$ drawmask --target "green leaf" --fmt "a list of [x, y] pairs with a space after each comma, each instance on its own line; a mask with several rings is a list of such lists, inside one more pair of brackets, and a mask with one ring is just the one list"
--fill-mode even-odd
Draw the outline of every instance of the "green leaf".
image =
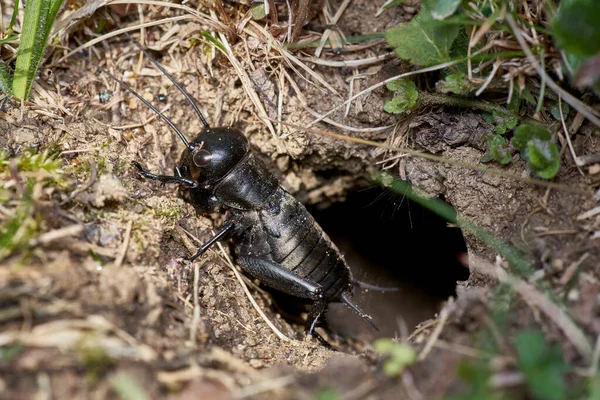
[[315, 400], [338, 400], [341, 398], [340, 397], [336, 389], [332, 388], [327, 388], [319, 390], [320, 391], [315, 394]]
[[563, 0], [557, 13], [552, 21], [553, 32], [558, 46], [563, 50], [571, 54], [578, 56], [590, 57], [600, 52], [600, 10], [598, 0]]
[[7, 94], [11, 94], [12, 92], [12, 77], [8, 69], [4, 63], [0, 61], [0, 92]]
[[488, 363], [484, 361], [476, 362], [476, 363], [461, 361], [457, 367], [457, 374], [462, 382], [464, 382], [465, 390], [462, 394], [452, 396], [443, 398], [446, 400], [497, 400], [506, 398], [499, 392], [493, 390], [489, 384], [490, 370]]
[[498, 135], [494, 135], [490, 140], [489, 145], [489, 153], [492, 159], [494, 159], [500, 163], [504, 165], [510, 163], [512, 160], [512, 155], [508, 146], [506, 139], [502, 136]]
[[549, 346], [543, 334], [538, 331], [523, 331], [518, 333], [515, 342], [515, 346], [518, 356], [517, 364], [523, 373], [529, 390], [534, 397], [543, 400], [558, 400], [567, 399], [567, 386], [563, 375], [569, 370], [568, 365], [564, 362], [560, 348], [556, 345]]
[[252, 14], [252, 18], [255, 20], [260, 20], [266, 17], [266, 12], [265, 3], [260, 3], [253, 6], [252, 6], [251, 10]]
[[388, 9], [394, 6], [399, 5], [405, 2], [407, 0], [395, 0], [389, 1], [389, 0], [381, 7], [384, 9]]
[[25, 100], [28, 96], [47, 42], [48, 37], [57, 14], [62, 4], [63, 0], [29, 0], [26, 5], [22, 32], [17, 57], [13, 82], [13, 91], [14, 95]]
[[460, 26], [456, 25], [447, 24], [434, 20], [431, 15], [432, 8], [437, 0], [423, 0], [421, 10], [418, 15], [414, 17], [412, 21], [408, 23], [400, 24], [389, 29], [385, 33], [385, 37], [389, 45], [393, 47], [396, 53], [400, 59], [409, 60], [415, 65], [424, 66], [428, 66], [449, 61], [450, 58], [449, 53], [452, 45], [459, 31]]
[[596, 376], [592, 378], [591, 378], [588, 384], [588, 393], [586, 397], [585, 396], [585, 400], [600, 400], [600, 376]]
[[13, 27], [16, 20], [19, 8], [19, 0], [15, 0], [13, 6], [13, 10], [12, 14], [11, 19], [7, 28], [6, 35], [7, 36], [11, 36], [13, 31]]
[[419, 95], [418, 91], [414, 82], [409, 80], [400, 79], [390, 82], [386, 85], [389, 90], [394, 92], [394, 98], [384, 104], [384, 110], [389, 113], [398, 114], [403, 113], [411, 109], [416, 105]]
[[436, 84], [436, 91], [443, 93], [453, 93], [459, 95], [467, 95], [476, 87], [466, 79], [466, 74], [462, 72], [456, 72], [458, 73], [453, 73], [446, 76], [443, 81], [438, 81]]
[[529, 89], [530, 88], [525, 87], [522, 92], [521, 95], [521, 97], [527, 101], [529, 103], [535, 105], [537, 104], [537, 102]]
[[508, 110], [505, 112], [501, 112], [493, 109], [492, 113], [492, 117], [496, 126], [496, 133], [502, 135], [508, 130], [513, 129], [517, 125], [518, 121], [518, 115]]
[[534, 138], [528, 142], [527, 151], [528, 165], [530, 169], [543, 179], [552, 179], [557, 173], [560, 167], [559, 156], [559, 151], [557, 145], [553, 142], [542, 140], [538, 138]]
[[551, 135], [549, 131], [545, 128], [540, 126], [528, 124], [522, 124], [516, 129], [515, 134], [511, 141], [511, 145], [515, 148], [521, 152], [525, 151], [527, 148], [527, 143], [534, 138], [536, 138], [547, 141], [551, 140]]
[[8, 345], [4, 347], [0, 347], [0, 365], [8, 363], [14, 358], [24, 351], [25, 347], [20, 344], [15, 344], [11, 345]]
[[562, 102], [560, 109], [557, 103], [552, 104], [551, 108], [550, 109], [551, 115], [558, 121], [562, 120], [561, 119], [561, 108], [562, 110], [562, 114], [565, 120], [566, 120], [567, 117], [570, 110], [569, 106], [566, 102]]
[[522, 124], [516, 129], [515, 134], [511, 141], [511, 145], [516, 149], [520, 151], [523, 159], [527, 160], [529, 169], [543, 179], [552, 179], [557, 173], [560, 166], [559, 153], [558, 146], [551, 141], [551, 134], [546, 128], [539, 126], [527, 124]]
[[432, 17], [436, 20], [442, 20], [454, 14], [458, 8], [461, 3], [461, 0], [438, 0], [432, 10]]
[[145, 389], [132, 375], [126, 372], [118, 372], [110, 378], [110, 384], [121, 400], [149, 400], [150, 398]]
[[383, 372], [389, 376], [397, 376], [409, 365], [413, 364], [416, 360], [416, 353], [414, 349], [407, 344], [394, 341], [392, 339], [378, 339], [372, 344], [375, 350], [379, 353], [390, 356], [385, 361], [383, 365]]

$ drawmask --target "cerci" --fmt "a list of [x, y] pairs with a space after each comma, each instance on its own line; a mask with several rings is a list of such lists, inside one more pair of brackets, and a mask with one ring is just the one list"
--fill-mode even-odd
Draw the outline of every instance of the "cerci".
[[224, 127], [214, 128], [210, 127], [189, 94], [135, 41], [136, 45], [173, 83], [187, 99], [203, 123], [204, 128], [191, 143], [170, 120], [156, 108], [118, 78], [99, 67], [161, 117], [175, 132], [186, 146], [181, 163], [174, 176], [159, 175], [146, 171], [139, 163], [133, 162], [140, 174], [146, 178], [166, 183], [178, 183], [188, 188], [194, 206], [199, 213], [206, 213], [222, 208], [227, 210], [227, 222], [188, 260], [193, 261], [204, 253], [217, 241], [231, 239], [237, 262], [243, 270], [266, 285], [280, 291], [312, 303], [305, 326], [306, 334], [322, 338], [313, 330], [330, 302], [344, 302], [376, 329], [370, 317], [360, 310], [349, 297], [354, 283], [350, 269], [338, 249], [302, 204], [281, 186], [275, 177], [250, 149], [248, 141], [240, 131]]

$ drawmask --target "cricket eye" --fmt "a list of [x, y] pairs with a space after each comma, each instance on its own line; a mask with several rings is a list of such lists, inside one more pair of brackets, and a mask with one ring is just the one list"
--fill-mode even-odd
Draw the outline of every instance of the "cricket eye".
[[193, 160], [194, 164], [198, 167], [205, 167], [209, 165], [211, 161], [211, 156], [213, 155], [209, 151], [204, 149], [200, 149], [193, 154]]

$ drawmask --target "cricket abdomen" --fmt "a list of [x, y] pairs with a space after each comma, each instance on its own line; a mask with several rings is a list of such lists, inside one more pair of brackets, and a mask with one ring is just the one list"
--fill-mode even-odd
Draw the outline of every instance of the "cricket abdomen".
[[[322, 286], [325, 297], [331, 301], [336, 301], [343, 292], [351, 289], [351, 273], [341, 254], [335, 245], [302, 204], [280, 186], [269, 199], [267, 205], [261, 210], [253, 212], [257, 215], [251, 217], [246, 215], [248, 221], [246, 229], [239, 239], [234, 241], [237, 255], [256, 255], [277, 263], [301, 277], [309, 280]], [[255, 250], [265, 248], [260, 241], [266, 241], [269, 249], [259, 254]]]

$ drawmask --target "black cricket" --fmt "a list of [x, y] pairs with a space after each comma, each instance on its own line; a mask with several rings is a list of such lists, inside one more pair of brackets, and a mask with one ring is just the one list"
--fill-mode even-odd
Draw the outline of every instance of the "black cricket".
[[165, 183], [176, 183], [188, 188], [194, 208], [201, 214], [223, 209], [227, 209], [227, 222], [187, 260], [192, 261], [204, 254], [217, 241], [231, 239], [237, 262], [243, 270], [269, 287], [312, 303], [305, 326], [306, 335], [313, 335], [322, 342], [327, 344], [314, 329], [330, 302], [343, 302], [349, 306], [377, 330], [376, 325], [349, 297], [354, 285], [380, 290], [384, 289], [353, 280], [350, 269], [339, 250], [302, 204], [283, 188], [275, 177], [250, 149], [248, 141], [240, 131], [224, 127], [211, 128], [191, 97], [138, 42], [132, 39], [134, 43], [177, 88], [184, 95], [202, 122], [204, 129], [190, 143], [176, 126], [155, 107], [122, 81], [101, 67], [97, 66], [156, 113], [174, 130], [186, 147], [181, 158], [181, 165], [175, 169], [176, 176], [158, 175], [147, 171], [137, 162], [132, 162], [143, 177]]

